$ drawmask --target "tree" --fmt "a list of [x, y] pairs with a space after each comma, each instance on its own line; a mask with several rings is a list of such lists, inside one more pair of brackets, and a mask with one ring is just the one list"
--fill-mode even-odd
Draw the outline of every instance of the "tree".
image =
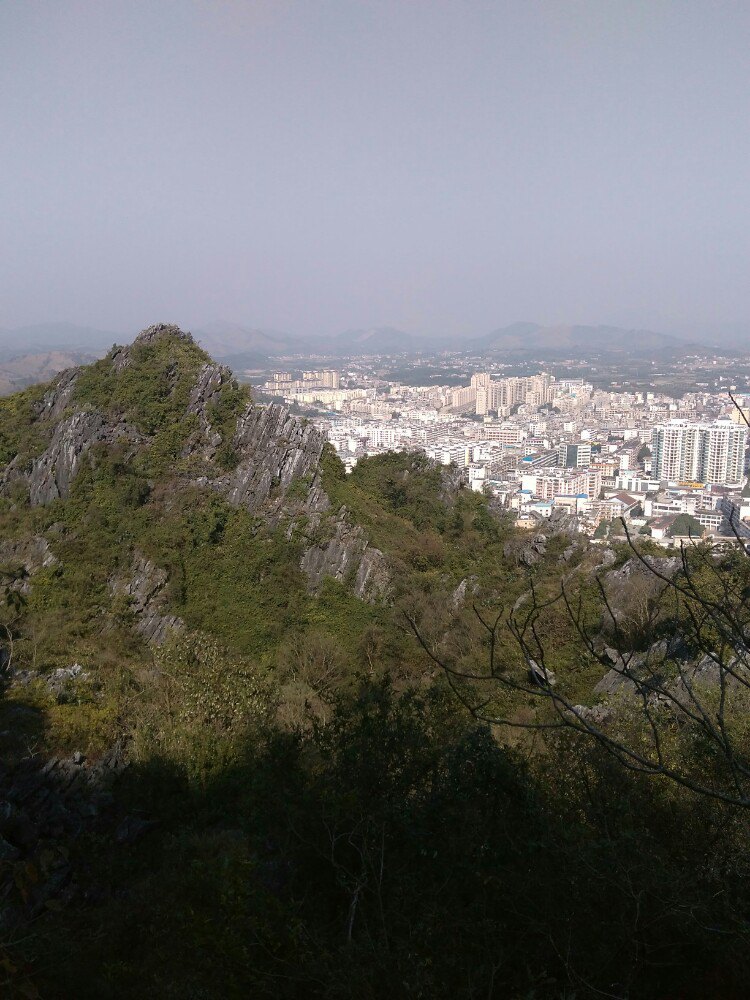
[[[476, 719], [496, 725], [543, 730], [569, 730], [595, 741], [624, 767], [651, 776], [659, 776], [701, 795], [743, 808], [750, 807], [750, 550], [735, 525], [733, 551], [719, 552], [706, 545], [682, 545], [677, 560], [649, 557], [620, 518], [631, 563], [642, 570], [647, 586], [637, 594], [637, 628], [633, 629], [607, 584], [606, 572], [599, 572], [593, 584], [602, 608], [599, 623], [591, 624], [586, 588], [574, 570], [563, 577], [553, 594], [542, 596], [532, 579], [529, 591], [508, 611], [474, 604], [473, 610], [486, 639], [485, 668], [463, 669], [426, 641], [415, 618], [406, 616], [423, 650], [443, 671], [454, 693]], [[548, 626], [550, 615], [560, 608], [576, 632], [580, 663], [599, 664], [609, 669], [602, 681], [612, 696], [609, 704], [583, 705], [573, 695], [576, 679], [557, 670], [558, 636]], [[498, 694], [521, 697], [534, 706], [533, 718], [506, 705]], [[521, 654], [520, 663], [511, 661], [500, 640], [507, 629]], [[729, 393], [746, 424], [748, 419]]]
[[601, 539], [606, 538], [609, 532], [609, 520], [604, 519], [599, 522], [595, 530], [593, 537], [596, 539]]
[[27, 603], [27, 599], [23, 589], [23, 585], [29, 575], [24, 565], [13, 567], [0, 567], [0, 579], [6, 580], [5, 601], [5, 608], [0, 617], [0, 628], [4, 634], [7, 644], [6, 648], [0, 647], [0, 693], [11, 672], [14, 655], [14, 640], [16, 628]]
[[[443, 671], [454, 693], [477, 720], [495, 725], [542, 730], [570, 730], [595, 741], [626, 768], [653, 776], [660, 776], [693, 791], [737, 806], [750, 807], [750, 606], [750, 560], [744, 548], [719, 556], [708, 547], [682, 546], [678, 561], [645, 556], [624, 524], [630, 554], [652, 589], [641, 594], [638, 627], [634, 632], [614, 602], [603, 573], [594, 581], [603, 612], [599, 627], [592, 627], [582, 587], [572, 571], [552, 595], [543, 598], [533, 582], [528, 593], [508, 612], [474, 605], [472, 609], [486, 637], [484, 668], [463, 669], [426, 641], [414, 617], [408, 621], [422, 648]], [[607, 668], [606, 683], [613, 696], [608, 704], [584, 705], [573, 694], [576, 676], [564, 676], [558, 667], [556, 638], [544, 624], [560, 608], [577, 634], [581, 664], [599, 664]], [[501, 641], [507, 629], [521, 653], [520, 662], [513, 663]], [[518, 696], [534, 708], [533, 718], [519, 711], [503, 695]], [[659, 640], [644, 647], [643, 636]]]

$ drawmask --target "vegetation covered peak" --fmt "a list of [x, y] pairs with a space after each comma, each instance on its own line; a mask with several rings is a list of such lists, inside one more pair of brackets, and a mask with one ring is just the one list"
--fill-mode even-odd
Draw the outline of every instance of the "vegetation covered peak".
[[176, 324], [158, 323], [150, 326], [142, 330], [135, 339], [134, 344], [150, 344], [156, 341], [166, 339], [177, 339], [195, 343], [191, 333], [184, 331]]
[[[202, 369], [212, 362], [210, 358], [194, 341], [191, 335], [182, 331], [176, 326], [157, 324], [142, 331], [129, 346], [115, 346], [105, 358], [80, 370], [73, 397], [75, 402], [107, 412], [116, 412], [135, 424], [142, 433], [153, 434], [165, 425], [184, 419], [191, 395]], [[231, 373], [216, 366], [217, 374], [230, 381]]]

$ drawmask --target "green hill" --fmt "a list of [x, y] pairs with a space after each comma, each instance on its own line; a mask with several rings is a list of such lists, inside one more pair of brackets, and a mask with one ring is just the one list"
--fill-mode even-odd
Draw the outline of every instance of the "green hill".
[[[604, 745], [563, 729], [522, 652], [512, 622], [536, 601], [531, 628], [547, 643], [557, 689], [623, 738], [643, 736], [612, 660], [617, 643], [644, 658], [689, 625], [688, 613], [660, 598], [627, 546], [589, 547], [567, 523], [547, 523], [529, 537], [480, 495], [464, 490], [456, 470], [437, 468], [419, 454], [389, 454], [361, 461], [350, 476], [316, 430], [280, 406], [262, 407], [178, 328], [158, 324], [91, 366], [65, 371], [49, 384], [0, 400], [0, 638], [3, 685], [0, 701], [0, 994], [21, 997], [479, 997], [668, 996], [737, 995], [747, 971], [746, 889], [741, 874], [746, 828], [726, 804], [695, 800], [682, 786], [657, 784], [620, 766]], [[715, 766], [689, 728], [667, 716], [662, 747], [696, 772]], [[604, 594], [622, 611], [614, 631], [606, 622]], [[486, 673], [488, 641], [495, 651], [494, 673]]]

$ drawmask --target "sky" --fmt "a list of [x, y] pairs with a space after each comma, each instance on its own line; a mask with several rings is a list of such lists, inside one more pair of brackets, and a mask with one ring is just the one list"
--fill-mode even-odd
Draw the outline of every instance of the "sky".
[[387, 324], [416, 333], [473, 337], [519, 319], [545, 323], [603, 323], [665, 330], [750, 322], [750, 5], [734, 0], [279, 0], [0, 0], [0, 328], [59, 320], [130, 333], [159, 320], [194, 327], [218, 319], [305, 335]]

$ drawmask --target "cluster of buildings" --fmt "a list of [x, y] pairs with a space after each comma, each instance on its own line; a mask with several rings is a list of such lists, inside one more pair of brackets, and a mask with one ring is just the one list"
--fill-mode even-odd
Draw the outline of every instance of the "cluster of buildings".
[[491, 493], [516, 515], [517, 523], [529, 526], [561, 509], [575, 517], [580, 530], [598, 538], [617, 530], [621, 517], [633, 528], [669, 545], [687, 523], [690, 535], [703, 534], [717, 537], [750, 536], [750, 497], [746, 497], [747, 428], [742, 410], [750, 400], [740, 400], [740, 410], [726, 392], [691, 392], [678, 399], [652, 392], [620, 392], [597, 390], [583, 379], [557, 379], [548, 373], [494, 379], [488, 372], [474, 373], [468, 386], [413, 386], [340, 372], [307, 372], [296, 380], [277, 372], [266, 385], [289, 400], [314, 405], [315, 418], [349, 471], [361, 457], [391, 450], [421, 450], [438, 463], [458, 465], [471, 489]]
[[501, 416], [509, 416], [514, 407], [522, 405], [539, 406], [552, 402], [554, 378], [545, 372], [529, 377], [507, 377], [493, 380], [488, 372], [473, 375], [469, 387], [452, 390], [450, 407], [457, 409], [468, 406], [473, 407], [475, 414], [483, 416], [492, 413]]
[[275, 395], [283, 395], [308, 392], [321, 389], [338, 389], [340, 384], [340, 373], [336, 370], [310, 370], [301, 372], [300, 377], [294, 378], [290, 372], [274, 372], [271, 377], [262, 387], [265, 391]]

